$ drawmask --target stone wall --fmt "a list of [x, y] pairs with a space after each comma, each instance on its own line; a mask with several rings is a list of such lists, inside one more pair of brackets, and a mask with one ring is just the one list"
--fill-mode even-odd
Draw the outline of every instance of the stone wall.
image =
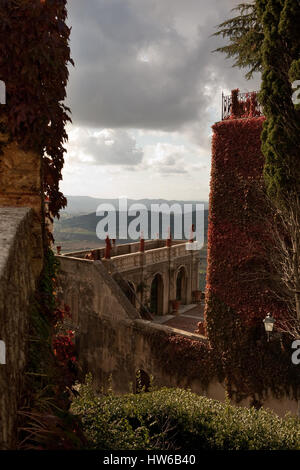
[[36, 244], [41, 247], [41, 230], [37, 241], [36, 221], [34, 211], [26, 208], [6, 208], [0, 207], [0, 340], [5, 342], [6, 348], [6, 364], [0, 364], [0, 449], [14, 448], [16, 436], [16, 416], [24, 381], [24, 370], [26, 363], [26, 355], [28, 340], [29, 306], [35, 291], [37, 278], [42, 268], [42, 255], [40, 251], [36, 252]]
[[[4, 145], [3, 152], [0, 156], [0, 206], [19, 207], [29, 207], [34, 209], [39, 216], [41, 212], [41, 157], [35, 152], [22, 150], [16, 142], [10, 142], [7, 134], [0, 132], [0, 143]], [[2, 116], [0, 124], [5, 124], [5, 118]]]
[[[187, 373], [188, 367], [178, 373], [168, 370], [168, 366], [160, 360], [159, 344], [165, 344], [164, 337], [177, 335], [197, 341], [205, 342], [206, 338], [179, 330], [163, 325], [159, 325], [139, 318], [139, 314], [103, 265], [101, 261], [94, 261], [59, 256], [60, 265], [59, 286], [61, 301], [66, 303], [71, 307], [72, 321], [70, 325], [76, 332], [76, 344], [78, 353], [80, 369], [80, 377], [82, 381], [88, 372], [92, 373], [96, 386], [99, 390], [111, 384], [114, 391], [118, 393], [125, 393], [134, 390], [137, 370], [142, 370], [154, 378], [154, 386], [160, 386], [189, 388], [196, 393], [222, 401], [226, 400], [225, 385], [214, 380], [204, 390], [200, 379], [191, 379]], [[288, 411], [293, 414], [297, 414], [297, 402], [287, 399], [278, 400], [271, 396], [264, 403], [265, 407], [272, 409], [278, 414], [282, 416]], [[250, 400], [245, 400], [240, 406], [249, 406]]]
[[[222, 400], [224, 399], [224, 387], [218, 383], [212, 383], [207, 390], [203, 389], [200, 378], [197, 380], [193, 379], [183, 370], [179, 372], [169, 369], [167, 365], [160, 360], [159, 344], [165, 344], [165, 337], [177, 335], [197, 341], [206, 342], [205, 338], [144, 320], [137, 320], [121, 319], [117, 322], [105, 317], [90, 315], [85, 323], [86, 331], [83, 335], [81, 330], [78, 339], [78, 350], [81, 361], [81, 372], [82, 380], [87, 372], [91, 372], [98, 390], [105, 389], [111, 385], [114, 391], [121, 394], [135, 390], [137, 370], [143, 370], [149, 377], [153, 377], [153, 385], [159, 387], [165, 386], [172, 387], [190, 388], [195, 392]], [[190, 364], [186, 364], [187, 370]]]
[[[188, 250], [186, 242], [178, 242], [170, 247], [165, 247], [165, 241], [161, 240], [145, 241], [145, 253], [138, 251], [140, 246], [139, 243], [135, 243], [115, 246], [112, 250], [112, 255], [111, 259], [104, 259], [104, 249], [97, 250], [93, 250], [93, 255], [94, 259], [101, 261], [111, 275], [115, 278], [121, 276], [125, 281], [129, 282], [135, 293], [135, 305], [138, 309], [141, 305], [147, 305], [150, 309], [151, 293], [151, 286], [154, 278], [158, 273], [162, 279], [161, 298], [161, 306], [159, 314], [167, 314], [173, 312], [172, 303], [176, 298], [176, 281], [180, 269], [183, 268], [185, 275], [185, 298], [181, 299], [183, 304], [190, 304], [192, 301], [192, 293], [198, 289], [199, 281], [199, 264], [200, 256], [198, 250]], [[64, 254], [64, 258], [74, 259], [75, 258], [82, 260], [91, 251], [86, 251]]]
[[[134, 243], [129, 243], [112, 245], [111, 252], [111, 257], [119, 256], [123, 255], [136, 253], [140, 252], [140, 242], [132, 242]], [[154, 250], [154, 249], [163, 248], [166, 246], [166, 241], [158, 239], [158, 240], [144, 240], [145, 251]], [[82, 251], [69, 252], [64, 254], [65, 256], [79, 258], [84, 258], [86, 254], [90, 253], [91, 250], [80, 250]], [[92, 250], [96, 255], [96, 259], [102, 259], [105, 255], [105, 248], [98, 249]], [[172, 240], [172, 243], [174, 246], [185, 243], [181, 240]]]
[[[144, 261], [143, 264], [139, 262], [136, 267], [125, 265], [122, 271], [118, 264], [119, 258], [112, 258], [112, 260], [104, 260], [105, 265], [111, 265], [112, 273], [116, 267], [116, 272], [121, 272], [122, 277], [133, 286], [140, 304], [144, 304], [150, 307], [151, 293], [151, 284], [156, 274], [160, 274], [162, 281], [162, 306], [160, 314], [167, 314], [172, 313], [172, 308], [171, 301], [176, 300], [176, 280], [180, 268], [184, 268], [186, 276], [186, 289], [185, 287], [186, 298], [183, 303], [192, 304], [192, 292], [198, 288], [199, 255], [198, 252], [190, 251], [186, 251], [183, 245], [181, 255], [170, 257], [170, 250], [166, 248], [156, 250], [158, 253], [149, 252], [144, 254], [140, 253], [128, 256], [138, 257]], [[142, 293], [139, 287], [143, 282], [145, 286]], [[164, 258], [162, 255], [161, 250], [164, 252]]]
[[71, 327], [76, 331], [76, 344], [78, 353], [81, 379], [83, 379], [86, 373], [91, 372], [98, 388], [107, 385], [111, 376], [114, 391], [120, 393], [128, 392], [135, 383], [136, 371], [141, 369], [149, 375], [154, 375], [155, 385], [174, 387], [189, 387], [196, 392], [218, 399], [224, 399], [224, 387], [218, 383], [211, 383], [208, 390], [203, 390], [200, 380], [191, 380], [184, 370], [178, 376], [172, 371], [168, 371], [166, 365], [161, 362], [157, 353], [153, 348], [153, 343], [159, 346], [160, 340], [163, 336], [178, 335], [202, 342], [207, 340], [203, 337], [165, 326], [156, 324], [139, 318], [139, 314], [100, 261], [94, 261], [59, 256], [60, 265], [59, 286], [58, 291], [62, 301], [71, 306], [72, 320]]
[[[35, 216], [32, 222], [32, 236], [31, 243], [33, 243], [35, 256], [32, 261], [35, 274], [38, 275], [43, 251], [43, 247], [41, 233], [41, 227], [43, 223], [43, 211], [41, 189], [41, 158], [37, 152], [23, 150], [17, 142], [9, 140], [9, 136], [0, 131], [0, 145], [4, 144], [0, 158], [0, 207], [18, 207], [33, 208]], [[0, 120], [0, 128], [2, 128], [6, 118], [2, 117]]]
[[81, 259], [69, 258], [59, 256], [57, 258], [60, 264], [60, 270], [59, 279], [60, 287], [58, 291], [61, 301], [70, 306], [72, 315], [72, 322], [75, 327], [85, 334], [87, 331], [87, 320], [89, 315], [96, 316], [100, 315], [105, 316], [117, 321], [121, 318], [140, 318], [139, 314], [107, 271], [101, 261], [93, 261]]

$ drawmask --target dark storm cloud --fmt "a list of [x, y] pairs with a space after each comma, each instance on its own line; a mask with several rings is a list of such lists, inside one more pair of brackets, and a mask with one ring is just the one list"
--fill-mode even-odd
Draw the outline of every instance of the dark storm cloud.
[[200, 125], [212, 120], [210, 107], [219, 87], [234, 88], [245, 85], [242, 74], [231, 67], [222, 57], [211, 52], [221, 41], [209, 36], [214, 32], [214, 26], [228, 17], [230, 9], [239, 2], [227, 0], [117, 0], [69, 0], [69, 22], [72, 26], [72, 54], [77, 66], [71, 73], [68, 94], [75, 124], [101, 128], [132, 128], [170, 130], [177, 130], [188, 125], [197, 133]]

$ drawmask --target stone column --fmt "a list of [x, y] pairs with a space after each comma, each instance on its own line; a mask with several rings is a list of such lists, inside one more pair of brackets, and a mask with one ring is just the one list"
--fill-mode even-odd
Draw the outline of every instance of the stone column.
[[[32, 260], [36, 274], [41, 271], [43, 264], [43, 242], [42, 234], [43, 216], [42, 205], [41, 182], [41, 157], [35, 152], [22, 150], [16, 142], [9, 142], [8, 135], [0, 132], [0, 145], [4, 142], [3, 153], [0, 157], [0, 207], [23, 207], [32, 208], [35, 213], [35, 220], [32, 229]], [[3, 117], [0, 121], [4, 122]]]

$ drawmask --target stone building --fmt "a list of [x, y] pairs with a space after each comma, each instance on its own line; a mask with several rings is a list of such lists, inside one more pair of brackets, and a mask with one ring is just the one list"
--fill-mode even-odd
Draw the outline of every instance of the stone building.
[[[185, 367], [175, 370], [169, 366], [169, 358], [161, 359], [163, 348], [167, 347], [170, 358], [176, 353], [176, 341], [184, 341], [201, 352], [203, 345], [208, 345], [208, 339], [202, 335], [190, 333], [151, 321], [153, 315], [165, 315], [171, 312], [176, 300], [184, 304], [192, 303], [198, 290], [200, 253], [183, 241], [169, 241], [153, 240], [143, 242], [110, 246], [109, 242], [104, 249], [72, 253], [57, 257], [60, 263], [58, 294], [61, 301], [70, 304], [80, 367], [83, 377], [86, 372], [91, 372], [99, 389], [111, 376], [113, 389], [117, 392], [123, 393], [131, 390], [130, 384], [134, 383], [137, 371], [141, 371], [148, 376], [153, 375], [157, 386], [188, 387], [197, 393], [221, 400], [226, 397], [226, 386], [216, 377], [204, 386], [198, 375], [189, 373], [196, 363], [192, 353], [185, 358]], [[12, 449], [16, 444], [17, 414], [24, 389], [24, 378], [28, 356], [28, 335], [31, 303], [43, 264], [43, 246], [42, 229], [44, 208], [41, 193], [40, 157], [32, 152], [25, 152], [14, 142], [8, 143], [6, 135], [0, 132], [0, 140], [7, 143], [0, 158], [0, 342], [6, 346], [6, 364], [0, 364], [0, 449]], [[235, 201], [241, 203], [240, 191], [230, 183], [234, 174], [236, 183], [250, 171], [257, 173], [260, 169], [252, 158], [252, 166], [245, 167], [242, 157], [247, 147], [241, 130], [247, 125], [245, 118], [235, 120], [230, 127], [239, 128], [240, 148], [236, 152], [237, 139], [232, 139], [231, 144], [218, 146], [213, 160], [212, 181], [219, 177], [220, 184], [211, 192], [207, 298], [216, 293], [233, 308], [238, 299], [234, 287], [230, 289], [230, 274], [237, 272], [236, 266], [225, 257], [228, 252], [231, 260], [236, 261], [241, 236], [235, 238], [235, 246], [229, 243], [234, 226], [232, 214], [228, 215], [227, 225], [224, 227], [224, 213], [219, 208], [227, 202], [230, 191], [236, 188]], [[289, 397], [275, 398], [271, 393], [262, 404], [283, 416], [287, 411], [297, 414], [297, 402]], [[228, 189], [224, 185], [224, 166], [230, 177]], [[257, 125], [255, 141], [259, 144], [261, 124]], [[225, 126], [224, 122], [213, 129], [220, 134]], [[236, 159], [226, 159], [224, 148]], [[243, 400], [240, 405], [249, 406], [250, 400]], [[214, 314], [206, 305], [206, 315]]]
[[101, 261], [109, 273], [122, 289], [133, 305], [142, 314], [147, 312], [156, 315], [165, 315], [173, 311], [175, 301], [185, 305], [190, 304], [197, 297], [199, 282], [199, 269], [200, 257], [199, 250], [190, 249], [192, 244], [185, 241], [157, 240], [142, 241], [135, 243], [116, 245], [114, 242], [107, 255], [107, 247], [91, 251], [83, 251], [64, 254], [64, 258], [74, 259], [89, 259]]

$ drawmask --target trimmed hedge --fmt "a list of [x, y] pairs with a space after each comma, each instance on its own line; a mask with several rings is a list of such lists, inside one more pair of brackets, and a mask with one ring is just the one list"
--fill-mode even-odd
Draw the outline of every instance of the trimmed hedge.
[[262, 409], [258, 410], [232, 406], [229, 402], [223, 403], [197, 395], [189, 391], [181, 389], [163, 389], [146, 393], [117, 396], [113, 394], [96, 396], [92, 390], [90, 379], [80, 387], [80, 394], [74, 401], [72, 407], [73, 412], [81, 418], [88, 441], [90, 449], [105, 450], [154, 450], [178, 450], [182, 449], [205, 450], [273, 450], [300, 449], [300, 422], [294, 418], [288, 417], [281, 419], [271, 412]]

